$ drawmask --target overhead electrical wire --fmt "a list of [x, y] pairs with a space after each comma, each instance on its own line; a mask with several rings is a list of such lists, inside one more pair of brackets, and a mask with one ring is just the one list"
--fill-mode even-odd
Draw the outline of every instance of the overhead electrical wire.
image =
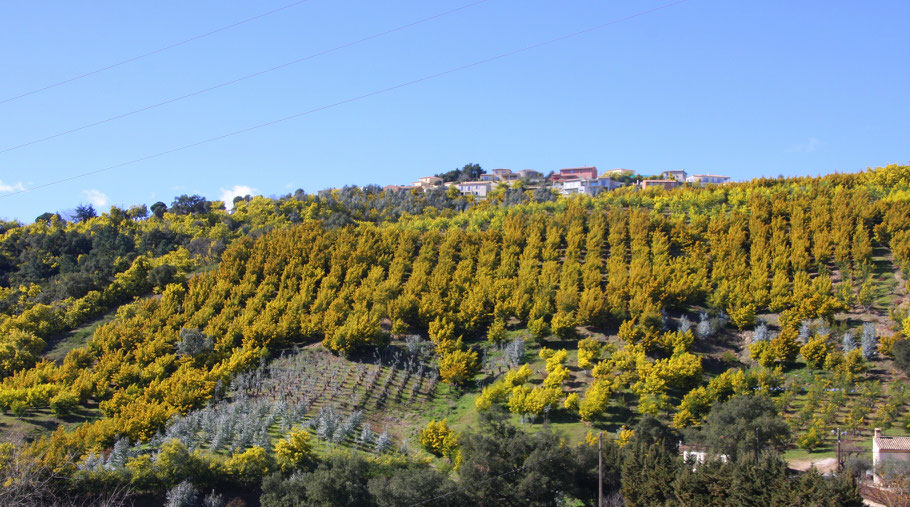
[[103, 72], [174, 48], [236, 27], [282, 11], [306, 2], [310, 0], [299, 0], [268, 11], [230, 24], [180, 41], [100, 68], [48, 85], [4, 99], [0, 100], [0, 105], [35, 94]]
[[138, 163], [220, 140], [322, 111], [413, 85], [528, 51], [534, 49], [605, 28], [609, 26], [687, 2], [689, 0], [677, 0], [656, 7], [638, 12], [584, 29], [492, 56], [487, 58], [377, 90], [333, 103], [216, 136], [138, 158], [64, 178], [42, 184], [29, 188], [0, 195], [0, 199], [32, 191]]
[[452, 14], [488, 1], [490, 0], [478, 0], [471, 3], [377, 33], [321, 51], [259, 71], [160, 102], [94, 122], [9, 147], [0, 150], [0, 154], [5, 153], [63, 136], [120, 119], [166, 105], [240, 82], [251, 78], [256, 77], [299, 63], [353, 46]]

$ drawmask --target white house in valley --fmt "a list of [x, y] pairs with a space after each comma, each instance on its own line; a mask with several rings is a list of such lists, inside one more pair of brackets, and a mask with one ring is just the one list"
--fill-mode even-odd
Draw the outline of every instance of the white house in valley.
[[884, 436], [879, 428], [875, 428], [872, 446], [872, 461], [874, 473], [874, 480], [876, 484], [880, 483], [879, 471], [881, 466], [886, 466], [891, 463], [904, 463], [910, 466], [910, 436]]

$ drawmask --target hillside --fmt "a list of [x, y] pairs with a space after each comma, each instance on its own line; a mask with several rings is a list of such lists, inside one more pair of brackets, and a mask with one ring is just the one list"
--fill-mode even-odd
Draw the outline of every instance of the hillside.
[[[301, 194], [238, 201], [230, 214], [217, 203], [179, 200], [159, 213], [117, 210], [69, 224], [54, 216], [30, 225], [4, 224], [0, 241], [0, 428], [5, 436], [4, 456], [17, 455], [76, 491], [95, 493], [122, 483], [154, 499], [192, 475], [195, 486], [232, 492], [225, 484], [240, 479], [255, 490], [277, 470], [286, 471], [281, 487], [293, 490], [293, 470], [351, 455], [374, 461], [370, 478], [421, 464], [443, 493], [481, 468], [483, 435], [504, 424], [541, 449], [577, 448], [561, 458], [589, 474], [595, 434], [605, 432], [612, 453], [640, 437], [642, 421], [655, 421], [690, 444], [711, 445], [712, 413], [733, 399], [768, 398], [789, 432], [779, 447], [795, 459], [830, 458], [839, 428], [846, 439], [868, 448], [873, 427], [902, 432], [910, 428], [910, 400], [905, 373], [894, 361], [910, 326], [906, 279], [910, 260], [910, 166], [891, 166], [854, 174], [767, 180], [719, 186], [614, 190], [595, 197], [562, 197], [501, 187], [483, 201], [453, 193], [386, 193], [377, 188], [348, 188], [326, 198]], [[561, 489], [567, 497], [588, 501], [590, 483]], [[634, 505], [634, 490], [623, 481], [623, 496]], [[167, 460], [179, 455], [186, 463], [168, 468]], [[446, 501], [477, 501], [454, 493]]]

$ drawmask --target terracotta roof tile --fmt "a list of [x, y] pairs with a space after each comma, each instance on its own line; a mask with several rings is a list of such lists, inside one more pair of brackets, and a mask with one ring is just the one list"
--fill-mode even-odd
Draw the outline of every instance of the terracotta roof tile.
[[893, 450], [910, 451], [910, 436], [880, 436], [874, 438], [880, 450], [884, 451]]

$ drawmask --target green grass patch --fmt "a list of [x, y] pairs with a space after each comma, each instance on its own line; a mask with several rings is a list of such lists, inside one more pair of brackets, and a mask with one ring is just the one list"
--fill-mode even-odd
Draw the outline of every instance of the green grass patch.
[[875, 297], [872, 305], [875, 310], [887, 314], [888, 309], [892, 308], [896, 298], [895, 293], [898, 287], [898, 283], [894, 271], [895, 267], [888, 257], [886, 249], [880, 248], [876, 248], [876, 254], [872, 257], [873, 267], [873, 271], [871, 275], [874, 281], [875, 293]]
[[23, 416], [18, 417], [8, 413], [0, 414], [0, 435], [5, 440], [20, 436], [25, 439], [30, 440], [49, 434], [61, 426], [70, 431], [80, 424], [100, 418], [102, 413], [95, 407], [78, 406], [73, 413], [63, 418], [55, 417], [48, 408], [36, 409]]
[[44, 357], [50, 360], [60, 363], [71, 350], [87, 344], [98, 327], [113, 320], [116, 315], [117, 309], [114, 309], [101, 317], [63, 335], [59, 339], [50, 341], [48, 350], [45, 352]]
[[820, 446], [813, 451], [809, 451], [801, 448], [790, 449], [783, 453], [783, 457], [786, 461], [801, 460], [817, 460], [835, 457], [835, 453], [833, 448], [829, 446]]
[[188, 279], [189, 278], [213, 271], [219, 266], [219, 263], [215, 263], [211, 264], [202, 266], [187, 274]]

